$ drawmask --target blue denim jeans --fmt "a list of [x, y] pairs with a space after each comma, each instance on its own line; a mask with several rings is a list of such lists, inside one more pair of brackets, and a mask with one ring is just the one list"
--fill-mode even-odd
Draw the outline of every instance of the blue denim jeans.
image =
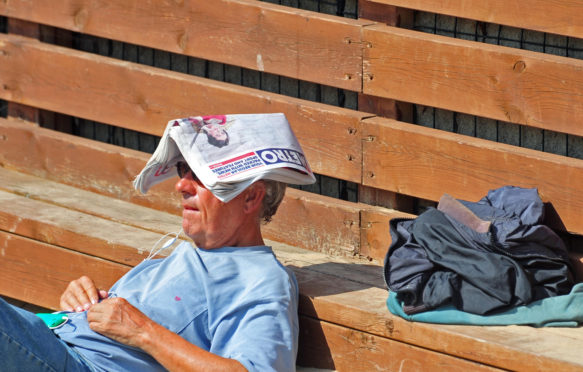
[[20, 372], [31, 371], [72, 371], [93, 371], [74, 350], [61, 340], [46, 326], [42, 320], [32, 313], [11, 305], [0, 298], [0, 371], [16, 371]]

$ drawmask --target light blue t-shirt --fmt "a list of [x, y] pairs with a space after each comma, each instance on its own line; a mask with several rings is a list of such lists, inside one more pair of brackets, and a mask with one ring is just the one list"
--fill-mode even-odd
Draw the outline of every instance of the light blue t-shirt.
[[[138, 265], [120, 279], [110, 290], [110, 297], [123, 297], [153, 320], [199, 347], [223, 357], [236, 359], [251, 371], [294, 371], [297, 351], [298, 325], [297, 311], [298, 291], [296, 279], [292, 272], [278, 262], [269, 246], [227, 247], [210, 250], [194, 248], [188, 243], [181, 243], [168, 258], [147, 260]], [[99, 370], [108, 371], [155, 371], [164, 370], [162, 366], [147, 354], [139, 349], [118, 343], [91, 330], [86, 319], [86, 312], [69, 314], [70, 321], [54, 331], [62, 340], [70, 344]]]

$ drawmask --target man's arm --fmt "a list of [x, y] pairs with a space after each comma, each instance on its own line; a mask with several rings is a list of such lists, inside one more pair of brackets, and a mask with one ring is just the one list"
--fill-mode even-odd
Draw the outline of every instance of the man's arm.
[[149, 354], [170, 371], [247, 371], [237, 360], [224, 358], [209, 352], [198, 347], [153, 321], [124, 299], [120, 298], [111, 298], [92, 306], [87, 315], [90, 327], [95, 331], [119, 342], [142, 349]]

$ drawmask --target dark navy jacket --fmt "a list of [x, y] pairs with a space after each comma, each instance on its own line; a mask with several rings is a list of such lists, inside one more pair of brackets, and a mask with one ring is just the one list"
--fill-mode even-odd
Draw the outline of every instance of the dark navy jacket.
[[547, 297], [569, 293], [573, 283], [567, 251], [563, 242], [555, 232], [543, 224], [544, 206], [536, 190], [507, 186], [489, 192], [487, 196], [476, 202], [459, 201], [480, 219], [489, 222], [488, 232], [478, 232], [439, 210], [431, 208], [413, 220], [393, 219], [390, 223], [392, 242], [385, 260], [385, 279], [390, 290], [396, 292], [406, 313], [410, 314], [435, 308], [445, 304], [452, 304], [458, 309], [477, 314], [486, 314], [504, 310]]

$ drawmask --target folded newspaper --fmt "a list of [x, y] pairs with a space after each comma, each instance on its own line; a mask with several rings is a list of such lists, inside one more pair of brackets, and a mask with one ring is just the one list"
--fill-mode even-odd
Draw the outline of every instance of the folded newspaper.
[[176, 175], [175, 167], [178, 161], [186, 161], [206, 188], [222, 201], [227, 202], [236, 196], [252, 183], [260, 179], [267, 179], [296, 184], [310, 184], [315, 182], [315, 178], [307, 162], [304, 154], [283, 113], [254, 114], [199, 116], [173, 120], [169, 121], [159, 144], [149, 161], [134, 181], [134, 187], [144, 194], [154, 185]]

